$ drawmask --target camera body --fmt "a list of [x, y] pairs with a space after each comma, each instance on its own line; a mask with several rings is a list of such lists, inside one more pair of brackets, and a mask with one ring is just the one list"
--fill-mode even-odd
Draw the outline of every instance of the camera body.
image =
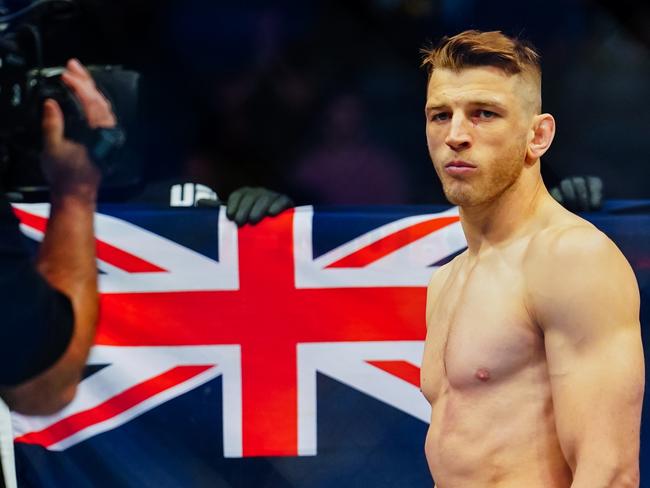
[[88, 127], [82, 107], [72, 92], [63, 82], [61, 77], [64, 67], [42, 67], [41, 24], [49, 22], [47, 16], [41, 16], [38, 23], [21, 22], [6, 24], [5, 32], [0, 33], [0, 189], [6, 191], [11, 199], [21, 201], [41, 201], [47, 199], [48, 187], [40, 168], [40, 155], [42, 148], [41, 124], [44, 100], [48, 98], [56, 100], [60, 106], [64, 115], [66, 137], [86, 145], [103, 175], [100, 196], [106, 199], [117, 199], [132, 192], [142, 184], [143, 169], [134, 154], [132, 147], [126, 144], [125, 132], [135, 123], [138, 100], [139, 73], [114, 65], [87, 66], [98, 88], [109, 101], [117, 118], [119, 126], [117, 130], [109, 131], [92, 130]]

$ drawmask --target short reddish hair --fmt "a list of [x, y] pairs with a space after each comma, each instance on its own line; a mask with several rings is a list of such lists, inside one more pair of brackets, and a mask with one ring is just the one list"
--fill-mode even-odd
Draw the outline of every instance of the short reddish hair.
[[437, 46], [423, 49], [424, 58], [421, 65], [427, 69], [430, 77], [433, 70], [442, 68], [457, 71], [470, 67], [491, 66], [498, 68], [511, 75], [520, 74], [527, 76], [541, 88], [541, 75], [540, 56], [533, 46], [529, 42], [508, 36], [499, 31], [484, 32], [476, 30], [467, 30], [451, 37], [443, 37]]

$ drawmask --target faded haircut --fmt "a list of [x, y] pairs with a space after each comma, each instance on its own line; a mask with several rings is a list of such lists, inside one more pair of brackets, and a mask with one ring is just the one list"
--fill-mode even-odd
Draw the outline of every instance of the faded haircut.
[[[519, 74], [532, 82], [541, 96], [541, 75], [540, 56], [532, 44], [527, 41], [507, 36], [499, 31], [492, 31], [486, 32], [475, 30], [467, 30], [451, 37], [443, 37], [436, 46], [421, 49], [423, 56], [422, 65], [428, 72], [428, 78], [437, 69], [447, 69], [458, 72], [466, 68], [488, 66], [495, 67], [510, 75], [515, 75]], [[542, 105], [540, 100], [536, 105]]]

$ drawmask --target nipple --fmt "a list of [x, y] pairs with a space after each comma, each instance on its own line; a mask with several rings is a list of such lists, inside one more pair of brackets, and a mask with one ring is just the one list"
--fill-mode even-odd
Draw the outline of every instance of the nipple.
[[490, 373], [488, 369], [483, 368], [479, 368], [475, 373], [475, 377], [481, 381], [486, 382], [490, 379]]

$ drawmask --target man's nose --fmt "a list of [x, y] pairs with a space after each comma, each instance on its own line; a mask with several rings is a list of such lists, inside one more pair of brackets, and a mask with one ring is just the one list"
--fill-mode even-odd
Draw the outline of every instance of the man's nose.
[[454, 115], [449, 126], [449, 131], [445, 139], [445, 143], [454, 151], [460, 151], [470, 148], [472, 141], [470, 131], [468, 126], [469, 122], [466, 118], [460, 115]]

